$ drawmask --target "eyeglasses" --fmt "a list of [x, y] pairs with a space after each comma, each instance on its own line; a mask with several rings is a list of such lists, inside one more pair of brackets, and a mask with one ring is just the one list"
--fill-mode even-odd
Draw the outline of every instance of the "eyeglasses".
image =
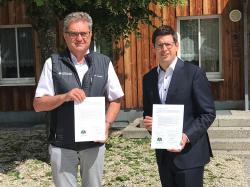
[[76, 32], [66, 31], [68, 32], [64, 32], [66, 33], [72, 38], [74, 39], [78, 37], [79, 35], [83, 38], [85, 39], [89, 37], [90, 33], [90, 31], [86, 32]]
[[175, 43], [176, 42], [173, 42], [169, 43], [163, 43], [157, 44], [156, 43], [155, 48], [161, 50], [165, 47], [164, 46], [168, 49], [171, 49]]

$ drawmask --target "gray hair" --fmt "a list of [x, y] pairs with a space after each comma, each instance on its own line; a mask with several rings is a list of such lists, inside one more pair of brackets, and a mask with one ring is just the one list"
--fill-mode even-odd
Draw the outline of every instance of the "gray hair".
[[71, 22], [84, 21], [88, 22], [90, 31], [92, 31], [92, 27], [93, 23], [92, 19], [90, 15], [84, 12], [75, 12], [68, 14], [64, 19], [64, 25], [63, 30], [65, 33], [68, 29], [69, 25]]

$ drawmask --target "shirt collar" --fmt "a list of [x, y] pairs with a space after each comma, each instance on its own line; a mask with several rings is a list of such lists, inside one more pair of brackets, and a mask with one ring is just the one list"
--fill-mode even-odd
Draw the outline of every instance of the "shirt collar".
[[[77, 60], [74, 54], [70, 52], [70, 56], [72, 61], [74, 65], [77, 65], [77, 63], [78, 65]], [[86, 54], [89, 54], [90, 52], [90, 50], [88, 49]], [[85, 59], [83, 63], [84, 64], [85, 63]]]
[[[179, 57], [176, 57], [167, 69], [166, 72], [169, 68], [170, 69], [173, 71], [174, 71], [178, 58]], [[159, 75], [160, 73], [161, 72], [165, 72], [160, 66], [158, 63], [157, 71]]]

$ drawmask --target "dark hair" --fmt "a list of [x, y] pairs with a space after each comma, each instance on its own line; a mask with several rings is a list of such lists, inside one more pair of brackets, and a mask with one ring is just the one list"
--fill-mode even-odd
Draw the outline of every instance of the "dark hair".
[[177, 33], [175, 32], [171, 26], [165, 25], [163, 25], [159, 27], [153, 32], [152, 38], [152, 42], [155, 47], [156, 38], [159, 36], [170, 35], [174, 36], [173, 37], [173, 39], [175, 43], [178, 41]]

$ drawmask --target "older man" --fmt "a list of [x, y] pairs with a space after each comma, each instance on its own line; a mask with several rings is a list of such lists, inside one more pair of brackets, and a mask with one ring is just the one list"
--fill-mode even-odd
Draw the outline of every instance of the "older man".
[[87, 13], [81, 12], [75, 12], [66, 16], [64, 20], [64, 38], [68, 48], [62, 54], [55, 54], [45, 62], [37, 88], [33, 104], [35, 111], [51, 111], [50, 137], [49, 138], [50, 144], [49, 148], [53, 179], [56, 186], [61, 187], [77, 186], [77, 177], [78, 165], [80, 165], [80, 172], [82, 180], [82, 186], [87, 187], [96, 187], [101, 186], [101, 180], [103, 171], [105, 147], [104, 142], [75, 142], [74, 127], [74, 101], [79, 102], [84, 102], [85, 97], [105, 96], [109, 103], [106, 114], [106, 136], [108, 136], [108, 130], [111, 124], [115, 119], [120, 109], [120, 98], [124, 95], [110, 59], [106, 56], [101, 54], [89, 51], [89, 47], [91, 42], [92, 32], [92, 19]]

